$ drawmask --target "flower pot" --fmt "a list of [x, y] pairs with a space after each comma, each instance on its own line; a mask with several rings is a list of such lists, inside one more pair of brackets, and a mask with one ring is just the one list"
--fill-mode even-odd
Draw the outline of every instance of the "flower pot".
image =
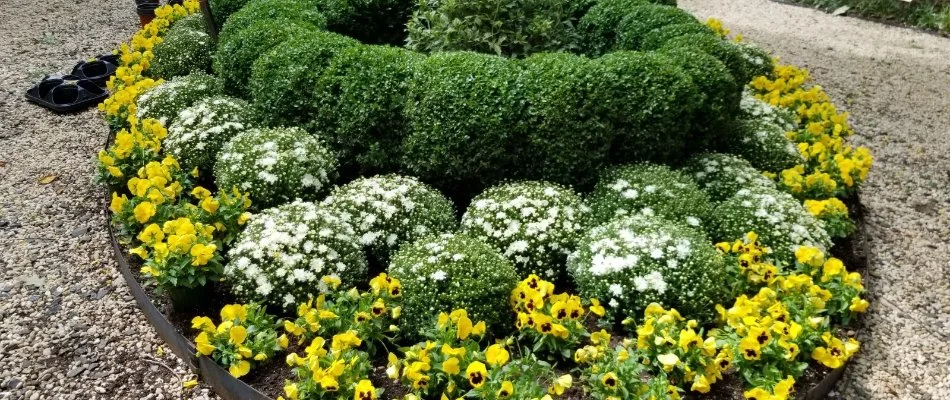
[[183, 5], [184, 1], [185, 0], [168, 0], [167, 3], [169, 5]]
[[173, 310], [180, 313], [193, 311], [199, 308], [207, 302], [208, 298], [208, 288], [205, 286], [199, 286], [194, 288], [180, 287], [174, 287], [165, 289], [170, 299]]
[[138, 4], [136, 10], [139, 16], [140, 24], [143, 28], [150, 22], [154, 19], [155, 15], [155, 11], [160, 5], [156, 2], [154, 3], [148, 2]]

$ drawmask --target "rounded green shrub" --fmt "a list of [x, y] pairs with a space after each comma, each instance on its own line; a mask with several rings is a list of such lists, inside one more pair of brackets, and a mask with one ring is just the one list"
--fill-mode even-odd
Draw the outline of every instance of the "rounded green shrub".
[[695, 34], [715, 36], [715, 32], [711, 28], [704, 24], [700, 23], [691, 22], [689, 23], [679, 23], [662, 26], [654, 29], [644, 34], [640, 43], [640, 49], [645, 50], [652, 50], [660, 48], [672, 39], [684, 35]]
[[373, 256], [384, 264], [388, 264], [393, 253], [403, 244], [413, 242], [421, 237], [453, 231], [457, 227], [454, 205], [438, 191], [414, 178], [395, 175], [383, 175], [366, 178], [360, 178], [340, 187], [335, 188], [322, 204], [352, 223], [360, 242]]
[[248, 104], [244, 100], [223, 96], [216, 96], [201, 100], [181, 112], [175, 122], [169, 126], [167, 136], [163, 142], [164, 149], [176, 158], [186, 171], [196, 167], [203, 173], [211, 173], [220, 150], [229, 139], [250, 127]]
[[461, 233], [479, 239], [491, 245], [513, 263], [521, 278], [535, 274], [545, 279], [560, 282], [566, 278], [565, 263], [566, 257], [573, 251], [588, 225], [589, 209], [573, 190], [559, 185], [537, 181], [526, 181], [495, 186], [476, 196], [462, 218]]
[[608, 306], [608, 314], [616, 321], [628, 317], [639, 318], [650, 303], [657, 303], [667, 308], [676, 308], [687, 318], [710, 322], [715, 315], [714, 306], [727, 298], [727, 275], [721, 255], [714, 249], [705, 235], [684, 225], [656, 217], [634, 216], [620, 218], [591, 230], [568, 260], [568, 269], [577, 285], [578, 292], [582, 297], [599, 299]]
[[212, 16], [215, 22], [219, 27], [224, 25], [231, 15], [238, 11], [248, 3], [248, 0], [208, 0]]
[[708, 197], [687, 174], [662, 165], [646, 164], [639, 164], [616, 167], [603, 173], [588, 200], [596, 223], [604, 223], [617, 217], [632, 215], [656, 216], [697, 228], [701, 227], [703, 221], [708, 218], [711, 208]]
[[748, 160], [757, 169], [776, 173], [804, 162], [804, 160], [793, 142], [787, 138], [785, 129], [766, 119], [759, 118], [755, 119], [740, 119], [735, 121], [734, 127], [724, 145], [727, 152], [739, 155]]
[[622, 52], [611, 53], [594, 60], [595, 78], [594, 89], [599, 96], [595, 103], [598, 108], [598, 115], [610, 121], [615, 131], [615, 137], [610, 157], [615, 164], [633, 161], [649, 161], [666, 162], [680, 157], [685, 146], [693, 115], [701, 99], [697, 88], [688, 75], [667, 56], [657, 53]]
[[302, 36], [318, 29], [311, 24], [300, 22], [290, 22], [282, 20], [264, 20], [251, 23], [248, 27], [219, 41], [218, 48], [213, 61], [213, 69], [216, 75], [222, 79], [226, 92], [231, 95], [244, 98], [250, 98], [250, 92], [248, 88], [248, 81], [251, 75], [252, 67], [256, 60], [265, 53], [289, 38]]
[[698, 103], [691, 126], [690, 137], [686, 145], [691, 149], [706, 150], [715, 145], [714, 141], [718, 139], [720, 133], [728, 129], [732, 121], [739, 112], [740, 100], [740, 87], [724, 64], [713, 56], [698, 50], [681, 48], [665, 50], [661, 52], [668, 57], [686, 73], [697, 88], [699, 94]]
[[161, 42], [153, 47], [152, 51], [154, 56], [147, 71], [149, 75], [167, 80], [177, 76], [187, 75], [193, 72], [206, 72], [210, 71], [213, 45], [210, 35], [203, 31], [193, 30], [184, 25], [174, 24], [163, 38]]
[[[369, 44], [379, 44], [402, 45], [407, 41], [406, 24], [413, 12], [414, 0], [351, 0], [347, 1], [333, 0], [321, 0], [320, 2], [326, 4], [329, 29]], [[329, 17], [335, 14], [335, 19]], [[324, 6], [317, 9], [323, 10]]]
[[640, 50], [644, 38], [653, 30], [661, 27], [678, 24], [700, 24], [692, 14], [673, 6], [650, 4], [644, 4], [630, 10], [616, 27], [616, 37], [615, 50]]
[[793, 265], [797, 248], [801, 246], [813, 246], [825, 250], [830, 249], [832, 243], [821, 222], [809, 213], [800, 202], [787, 193], [771, 188], [752, 185], [738, 191], [734, 196], [721, 203], [714, 209], [708, 229], [711, 236], [715, 241], [732, 241], [742, 238], [747, 232], [755, 232], [763, 245], [772, 249], [771, 258], [784, 265]]
[[221, 83], [214, 77], [204, 73], [193, 73], [188, 75], [176, 77], [143, 93], [136, 101], [136, 113], [138, 119], [152, 118], [160, 121], [166, 127], [174, 123], [180, 112], [201, 100], [221, 93]]
[[420, 331], [430, 327], [440, 312], [450, 312], [456, 309], [465, 309], [472, 321], [484, 321], [489, 331], [499, 331], [510, 325], [512, 314], [508, 301], [511, 291], [517, 284], [518, 278], [513, 265], [491, 246], [477, 239], [462, 235], [444, 234], [425, 237], [409, 245], [403, 246], [395, 255], [389, 269], [390, 275], [400, 280], [403, 286], [403, 302], [400, 328], [403, 333], [412, 338], [420, 337]]
[[630, 11], [649, 2], [643, 0], [598, 0], [578, 22], [578, 28], [582, 36], [582, 52], [591, 57], [596, 57], [615, 49], [617, 37], [617, 27]]
[[520, 148], [517, 141], [523, 114], [523, 92], [517, 84], [519, 69], [517, 63], [501, 57], [469, 52], [435, 53], [415, 65], [409, 85], [406, 113], [411, 129], [403, 144], [405, 166], [410, 171], [437, 186], [460, 184], [468, 187], [489, 185], [508, 175], [516, 149]]
[[394, 172], [398, 170], [402, 156], [402, 142], [408, 131], [408, 125], [404, 112], [407, 97], [408, 79], [412, 70], [411, 64], [420, 60], [422, 56], [404, 49], [380, 46], [354, 46], [344, 50], [331, 60], [314, 88], [315, 114], [306, 128], [327, 140], [328, 144], [337, 154], [341, 163], [341, 170], [346, 176], [351, 172], [363, 175]]
[[340, 216], [324, 207], [307, 202], [298, 201], [262, 211], [252, 216], [244, 230], [240, 233], [228, 254], [230, 260], [225, 269], [225, 278], [235, 296], [241, 301], [270, 305], [287, 310], [294, 310], [297, 305], [330, 290], [321, 278], [328, 277], [339, 278], [344, 288], [365, 283], [367, 276], [367, 263], [359, 243], [354, 227]]
[[518, 85], [524, 92], [527, 108], [524, 118], [527, 129], [525, 142], [520, 152], [521, 177], [529, 179], [542, 179], [563, 184], [583, 186], [589, 184], [600, 168], [606, 164], [614, 134], [611, 121], [599, 114], [597, 87], [590, 84], [598, 79], [589, 59], [565, 53], [539, 53], [529, 57], [522, 62], [523, 68]]
[[766, 177], [746, 160], [733, 155], [717, 153], [705, 153], [693, 157], [686, 165], [684, 169], [709, 196], [712, 201], [719, 202], [728, 199], [741, 189], [761, 186], [775, 189], [775, 183]]
[[219, 40], [226, 41], [232, 36], [259, 21], [293, 21], [310, 24], [317, 29], [326, 29], [327, 21], [325, 16], [317, 9], [315, 0], [250, 0], [244, 7], [231, 15], [227, 22], [222, 21], [223, 25], [219, 35]]
[[296, 199], [314, 200], [335, 180], [337, 163], [334, 157], [317, 138], [298, 128], [274, 128], [272, 129], [252, 129], [243, 131], [229, 140], [221, 150], [214, 167], [214, 177], [218, 187], [228, 189], [235, 186], [249, 194], [255, 207], [259, 209], [287, 203]]
[[723, 40], [716, 36], [711, 36], [707, 34], [697, 34], [693, 33], [679, 36], [669, 39], [660, 49], [671, 49], [684, 48], [693, 49], [705, 52], [717, 58], [730, 70], [737, 83], [744, 85], [750, 82], [753, 77], [747, 69], [746, 60], [741, 50], [733, 43]]
[[288, 39], [259, 58], [254, 64], [248, 85], [253, 98], [252, 106], [257, 120], [264, 126], [302, 126], [316, 116], [317, 103], [314, 97], [314, 89], [323, 71], [330, 63], [334, 57], [345, 49], [360, 44], [356, 40], [330, 32], [315, 31]]

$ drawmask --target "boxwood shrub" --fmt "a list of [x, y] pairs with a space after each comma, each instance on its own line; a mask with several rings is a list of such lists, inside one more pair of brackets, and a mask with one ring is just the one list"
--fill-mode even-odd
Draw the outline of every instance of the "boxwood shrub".
[[598, 298], [608, 306], [608, 313], [615, 321], [628, 317], [639, 318], [648, 305], [655, 302], [667, 308], [676, 308], [687, 318], [708, 322], [715, 316], [714, 306], [728, 297], [726, 272], [721, 255], [714, 249], [705, 235], [695, 229], [657, 217], [634, 216], [621, 218], [591, 230], [568, 260], [568, 269], [576, 283], [579, 294], [584, 298]]
[[719, 134], [728, 129], [732, 121], [738, 113], [740, 106], [740, 85], [722, 62], [713, 56], [694, 49], [678, 48], [661, 51], [686, 73], [697, 88], [699, 94], [698, 103], [691, 126], [690, 136], [686, 147], [695, 150], [705, 150], [716, 144], [713, 141], [720, 140]]
[[225, 40], [219, 40], [218, 48], [213, 61], [213, 69], [216, 75], [222, 79], [226, 92], [231, 95], [244, 98], [250, 98], [250, 93], [247, 87], [253, 65], [260, 56], [289, 38], [302, 36], [318, 29], [311, 24], [303, 22], [290, 22], [283, 20], [263, 20], [251, 23], [247, 28], [228, 36]]
[[208, 0], [212, 16], [216, 24], [220, 27], [224, 25], [229, 17], [247, 4], [250, 0]]
[[353, 225], [324, 207], [307, 202], [294, 202], [275, 208], [270, 208], [252, 216], [244, 230], [238, 236], [234, 245], [228, 253], [230, 262], [225, 267], [225, 278], [237, 298], [243, 302], [255, 302], [281, 308], [286, 311], [294, 310], [296, 305], [329, 290], [322, 277], [338, 277], [344, 287], [362, 284], [367, 280], [367, 264]]
[[462, 235], [445, 234], [425, 237], [400, 249], [395, 255], [389, 269], [390, 274], [401, 281], [403, 286], [403, 301], [400, 325], [401, 331], [410, 338], [420, 338], [420, 330], [430, 328], [440, 312], [450, 312], [456, 309], [465, 309], [472, 321], [484, 321], [490, 331], [498, 332], [509, 326], [513, 316], [508, 301], [511, 291], [517, 284], [518, 278], [513, 265], [491, 246], [477, 239]]
[[691, 22], [689, 23], [678, 23], [662, 26], [654, 29], [644, 34], [640, 43], [640, 50], [652, 50], [657, 49], [665, 45], [667, 41], [680, 36], [691, 34], [697, 34], [714, 36], [715, 32], [707, 25], [700, 23]]
[[527, 140], [519, 154], [522, 176], [528, 179], [543, 179], [563, 184], [586, 186], [593, 180], [597, 172], [606, 162], [614, 134], [610, 120], [599, 113], [599, 94], [595, 85], [598, 80], [590, 59], [565, 53], [539, 53], [524, 59], [518, 86], [524, 91], [527, 108], [524, 118], [528, 128], [524, 134]]
[[358, 179], [335, 189], [321, 204], [342, 215], [353, 224], [360, 242], [374, 258], [384, 264], [388, 264], [391, 256], [400, 246], [425, 236], [453, 231], [457, 227], [454, 205], [438, 191], [414, 178], [395, 175], [383, 175]]
[[221, 150], [214, 167], [214, 177], [218, 187], [228, 189], [234, 186], [249, 194], [255, 208], [265, 208], [287, 203], [296, 199], [312, 200], [318, 198], [336, 178], [337, 161], [332, 154], [317, 138], [298, 128], [247, 129], [229, 140]]
[[322, 31], [313, 31], [288, 39], [260, 57], [254, 64], [248, 85], [253, 98], [252, 104], [256, 118], [263, 126], [301, 126], [316, 116], [317, 103], [314, 98], [314, 89], [323, 71], [335, 56], [345, 49], [360, 44], [356, 40], [334, 33]]
[[776, 173], [804, 162], [802, 157], [794, 143], [786, 135], [786, 130], [773, 122], [760, 118], [754, 119], [742, 119], [736, 120], [730, 136], [724, 143], [728, 152], [739, 155], [748, 160], [757, 169]]
[[705, 153], [694, 156], [683, 168], [709, 196], [712, 201], [720, 202], [730, 198], [741, 189], [760, 186], [764, 187], [775, 188], [775, 182], [766, 177], [746, 160], [730, 154], [714, 153]]
[[251, 26], [254, 22], [267, 20], [274, 21], [295, 21], [307, 23], [318, 29], [325, 29], [327, 25], [327, 18], [318, 10], [315, 0], [250, 0], [244, 7], [231, 15], [227, 22], [220, 21], [223, 25], [219, 35], [219, 40], [227, 41], [229, 37]]
[[680, 157], [689, 131], [693, 115], [701, 99], [697, 88], [688, 75], [667, 56], [659, 53], [646, 53], [623, 51], [610, 53], [594, 61], [595, 89], [599, 96], [596, 101], [598, 114], [611, 122], [616, 134], [611, 153], [611, 159], [616, 163], [645, 160], [663, 162]]
[[152, 118], [159, 120], [166, 127], [174, 123], [180, 112], [201, 100], [221, 93], [221, 82], [213, 76], [203, 73], [193, 73], [188, 75], [176, 77], [143, 93], [136, 101], [136, 114], [139, 119]]
[[734, 77], [737, 83], [744, 85], [751, 81], [753, 72], [749, 70], [748, 62], [740, 49], [733, 43], [722, 39], [716, 36], [700, 33], [692, 33], [679, 36], [669, 39], [660, 49], [687, 48], [700, 50], [716, 57], [728, 68]]
[[700, 24], [692, 14], [673, 6], [650, 4], [645, 4], [634, 8], [627, 13], [616, 27], [616, 42], [614, 46], [614, 50], [640, 50], [643, 39], [653, 30], [662, 27], [677, 24]]
[[711, 209], [708, 197], [686, 173], [662, 165], [646, 164], [618, 166], [603, 173], [588, 200], [596, 223], [604, 223], [614, 218], [631, 215], [657, 216], [696, 228], [701, 227], [703, 220], [707, 219]]
[[364, 43], [377, 44], [401, 45], [405, 43], [407, 35], [406, 30], [406, 24], [412, 14], [414, 4], [414, 0], [318, 0], [318, 9], [325, 12], [328, 18], [328, 28], [333, 31], [359, 40]]
[[203, 31], [191, 29], [188, 25], [181, 25], [177, 23], [171, 27], [163, 38], [162, 42], [154, 46], [152, 50], [154, 57], [147, 72], [153, 77], [165, 79], [170, 79], [176, 76], [188, 75], [193, 72], [209, 72], [211, 65], [212, 50], [214, 46], [210, 36]]
[[540, 181], [526, 181], [495, 186], [475, 197], [463, 216], [461, 226], [462, 233], [480, 239], [493, 246], [514, 264], [520, 278], [535, 274], [547, 280], [563, 282], [566, 277], [565, 262], [567, 255], [573, 252], [580, 238], [585, 231], [589, 222], [589, 209], [575, 192], [567, 187]]
[[615, 49], [617, 37], [617, 28], [630, 11], [649, 2], [642, 0], [598, 0], [578, 22], [578, 28], [582, 36], [582, 52], [591, 57], [596, 57]]
[[412, 68], [411, 63], [420, 61], [422, 55], [400, 48], [367, 45], [350, 47], [342, 51], [332, 59], [314, 89], [315, 113], [307, 126], [308, 130], [323, 137], [337, 154], [341, 163], [341, 172], [346, 176], [357, 173], [364, 175], [394, 172], [398, 170], [402, 156], [402, 142], [407, 133], [408, 127], [404, 112], [407, 95], [408, 81]]
[[515, 150], [520, 147], [517, 140], [524, 113], [523, 100], [525, 96], [518, 84], [519, 64], [501, 57], [470, 52], [435, 53], [421, 62], [415, 63], [409, 85], [406, 112], [411, 129], [403, 144], [405, 166], [413, 173], [440, 186], [460, 184], [476, 191], [507, 176]]
[[712, 220], [707, 230], [715, 241], [732, 241], [742, 238], [747, 232], [755, 232], [763, 245], [771, 248], [772, 253], [771, 258], [785, 265], [793, 265], [797, 248], [804, 245], [817, 247], [823, 250], [830, 249], [831, 240], [820, 222], [803, 207], [802, 203], [787, 193], [771, 188], [752, 185], [739, 191], [732, 197], [717, 205], [712, 214]]
[[175, 122], [169, 126], [167, 136], [163, 142], [166, 151], [175, 156], [184, 169], [189, 171], [193, 168], [198, 168], [202, 175], [211, 173], [219, 152], [229, 139], [250, 127], [248, 104], [244, 100], [223, 96], [205, 98], [181, 112]]

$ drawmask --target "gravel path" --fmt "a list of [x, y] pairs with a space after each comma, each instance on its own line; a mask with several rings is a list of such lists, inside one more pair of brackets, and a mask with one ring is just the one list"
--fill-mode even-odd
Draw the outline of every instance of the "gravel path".
[[680, 5], [704, 19], [711, 16], [722, 19], [726, 26], [771, 50], [786, 62], [807, 67], [835, 101], [853, 114], [851, 120], [859, 136], [852, 141], [870, 147], [876, 159], [861, 199], [868, 208], [868, 231], [870, 237], [872, 306], [861, 339], [865, 344], [837, 390], [844, 399], [950, 399], [950, 219], [950, 123], [950, 40], [914, 30], [894, 27], [848, 17], [834, 17], [823, 12], [761, 0], [680, 0]]
[[[168, 352], [159, 350], [163, 345], [136, 306], [116, 268], [105, 230], [101, 188], [91, 182], [95, 153], [102, 147], [108, 131], [97, 111], [91, 110], [72, 116], [58, 116], [26, 102], [22, 93], [45, 73], [64, 73], [78, 60], [110, 51], [133, 34], [137, 21], [132, 0], [8, 0], [0, 8], [0, 117], [0, 399], [156, 399], [181, 398], [182, 387], [179, 378], [189, 379], [182, 364]], [[42, 184], [37, 181], [44, 176], [56, 176], [50, 184]], [[190, 390], [189, 396], [200, 395], [205, 389]]]
[[[105, 232], [100, 189], [91, 183], [95, 154], [108, 133], [96, 111], [60, 117], [24, 102], [21, 92], [45, 73], [62, 72], [78, 59], [108, 51], [134, 32], [135, 17], [130, 0], [49, 1], [11, 0], [0, 7], [0, 136], [0, 399], [37, 399], [110, 398], [147, 399], [208, 397], [206, 387], [183, 393], [179, 380], [190, 378], [179, 360], [162, 349], [162, 345], [135, 305], [114, 265]], [[852, 111], [855, 129], [862, 134], [855, 141], [871, 147], [877, 159], [862, 197], [868, 208], [872, 252], [872, 307], [863, 336], [864, 347], [838, 389], [845, 399], [950, 399], [950, 307], [950, 216], [950, 159], [940, 156], [950, 152], [950, 67], [950, 40], [927, 34], [760, 0], [680, 0], [681, 5], [703, 18], [714, 15], [750, 40], [771, 48], [787, 62], [805, 66], [841, 105]], [[57, 179], [44, 185], [37, 180], [52, 174]]]

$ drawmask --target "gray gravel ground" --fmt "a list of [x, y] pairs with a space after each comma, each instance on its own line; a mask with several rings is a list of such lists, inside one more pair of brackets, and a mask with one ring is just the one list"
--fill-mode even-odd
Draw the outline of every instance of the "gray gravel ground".
[[[0, 5], [0, 213], [0, 399], [164, 399], [181, 397], [182, 387], [179, 379], [190, 379], [183, 365], [169, 353], [159, 354], [162, 344], [135, 304], [115, 266], [105, 230], [101, 188], [91, 182], [95, 154], [102, 146], [108, 132], [96, 110], [69, 116], [58, 116], [26, 102], [22, 93], [45, 73], [66, 72], [77, 60], [110, 51], [134, 32], [137, 22], [132, 0], [4, 0]], [[199, 388], [187, 392], [188, 397], [199, 396], [207, 389]], [[57, 179], [44, 185], [37, 180], [51, 174]]]
[[848, 17], [835, 17], [822, 12], [763, 0], [680, 0], [680, 5], [704, 19], [714, 15], [735, 32], [770, 49], [785, 62], [805, 66], [840, 106], [851, 112], [851, 120], [859, 136], [852, 141], [870, 147], [876, 159], [861, 199], [868, 208], [868, 231], [870, 237], [872, 305], [861, 338], [865, 345], [837, 388], [841, 399], [950, 399], [950, 239], [950, 95], [950, 39]]
[[[91, 183], [95, 154], [108, 133], [96, 111], [61, 117], [24, 102], [21, 92], [45, 73], [61, 72], [79, 59], [109, 50], [134, 32], [135, 15], [130, 0], [50, 1], [6, 0], [0, 8], [0, 306], [0, 399], [147, 398], [207, 398], [206, 387], [183, 392], [179, 380], [190, 378], [179, 360], [166, 351], [135, 305], [115, 267], [105, 234], [100, 189]], [[735, 31], [773, 50], [787, 62], [805, 66], [842, 106], [850, 110], [859, 135], [854, 142], [870, 146], [877, 160], [862, 197], [868, 208], [872, 253], [872, 308], [862, 335], [864, 347], [838, 388], [840, 399], [950, 399], [950, 240], [950, 186], [950, 139], [950, 40], [932, 35], [760, 0], [680, 0], [681, 5], [703, 18], [716, 15]], [[51, 174], [58, 178], [45, 186], [37, 180]]]

